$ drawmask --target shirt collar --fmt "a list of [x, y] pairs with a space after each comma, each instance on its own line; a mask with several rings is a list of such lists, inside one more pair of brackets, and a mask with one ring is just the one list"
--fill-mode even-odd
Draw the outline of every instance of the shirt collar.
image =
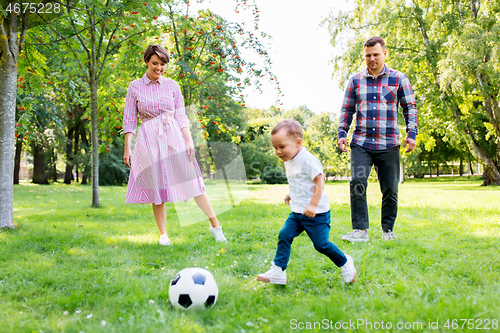
[[[377, 76], [381, 76], [387, 74], [388, 74], [388, 69], [387, 65], [384, 64], [384, 67], [380, 74]], [[373, 77], [370, 73], [369, 75], [368, 67], [363, 71], [362, 76], [365, 77], [370, 77], [374, 78]]]
[[291, 159], [292, 161], [296, 160], [299, 155], [301, 155], [302, 152], [306, 150], [308, 150], [303, 146], [302, 146], [295, 156]]
[[163, 76], [160, 76], [160, 78], [158, 80], [154, 81], [150, 79], [147, 75], [147, 71], [142, 78], [143, 81], [145, 85], [150, 84], [150, 83], [155, 84], [157, 82], [161, 84], [165, 79]]

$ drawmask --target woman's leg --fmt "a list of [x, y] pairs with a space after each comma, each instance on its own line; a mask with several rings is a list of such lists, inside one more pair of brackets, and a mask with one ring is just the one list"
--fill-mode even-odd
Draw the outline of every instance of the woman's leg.
[[199, 208], [204, 212], [209, 219], [212, 226], [214, 228], [218, 227], [220, 225], [218, 221], [207, 194], [203, 192], [203, 194], [196, 197], [194, 197], [194, 199]]
[[153, 202], [152, 207], [153, 205], [153, 210], [156, 222], [161, 235], [166, 234], [166, 214], [165, 203], [159, 204], [161, 205], [155, 205]]

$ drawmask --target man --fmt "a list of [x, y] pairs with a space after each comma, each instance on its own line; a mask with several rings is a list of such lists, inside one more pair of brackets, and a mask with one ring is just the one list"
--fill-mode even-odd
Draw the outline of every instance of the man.
[[364, 54], [367, 68], [363, 71], [352, 76], [348, 82], [344, 97], [339, 124], [338, 146], [343, 152], [347, 151], [347, 134], [355, 113], [356, 121], [351, 144], [351, 175], [350, 188], [352, 232], [342, 237], [343, 240], [354, 242], [368, 242], [369, 221], [366, 195], [367, 181], [373, 164], [377, 173], [382, 194], [381, 221], [384, 240], [395, 240], [393, 229], [397, 214], [398, 194], [398, 186], [400, 174], [400, 147], [398, 123], [398, 108], [401, 104], [408, 134], [403, 145], [407, 152], [414, 150], [417, 131], [417, 125], [416, 104], [413, 92], [409, 81], [405, 74], [387, 67], [384, 62], [386, 57], [385, 42], [382, 38], [375, 36], [365, 41], [364, 48]]

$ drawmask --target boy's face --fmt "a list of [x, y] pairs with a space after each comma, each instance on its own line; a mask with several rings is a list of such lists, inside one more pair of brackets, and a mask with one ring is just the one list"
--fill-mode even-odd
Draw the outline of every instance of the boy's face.
[[271, 141], [275, 149], [276, 155], [285, 162], [291, 160], [299, 151], [302, 145], [302, 138], [297, 138], [291, 135], [287, 135], [285, 130], [281, 130], [271, 136]]

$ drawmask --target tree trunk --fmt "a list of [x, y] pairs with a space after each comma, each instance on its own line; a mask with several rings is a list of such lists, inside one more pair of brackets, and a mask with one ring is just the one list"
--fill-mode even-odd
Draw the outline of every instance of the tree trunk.
[[464, 159], [460, 158], [460, 162], [459, 171], [460, 176], [463, 176], [463, 160]]
[[40, 184], [48, 184], [48, 183], [45, 171], [45, 164], [43, 148], [39, 145], [38, 144], [34, 144], [32, 148], [32, 153], [34, 161], [33, 164], [34, 164], [33, 175], [33, 183]]
[[14, 184], [19, 184], [20, 162], [21, 163], [22, 143], [22, 138], [19, 136], [16, 140], [15, 160], [14, 167]]
[[57, 151], [53, 148], [51, 149], [52, 163], [51, 162], [52, 169], [52, 173], [53, 179], [51, 179], [55, 182], [57, 182], [57, 169], [56, 165], [57, 161]]
[[[80, 133], [81, 139], [86, 155], [90, 154], [89, 153], [89, 148], [90, 146], [87, 137], [85, 129], [85, 126], [81, 126], [80, 129]], [[83, 185], [87, 185], [88, 171], [87, 166], [85, 163], [83, 170], [82, 182], [80, 183]]]
[[[74, 148], [73, 152], [75, 157], [78, 155], [79, 149], [79, 138], [80, 122], [78, 118], [78, 122], [75, 130], [74, 141]], [[78, 177], [78, 165], [76, 162], [75, 167], [76, 183], [77, 182], [79, 181]]]
[[68, 125], [67, 137], [66, 144], [66, 166], [64, 179], [64, 183], [66, 184], [70, 184], [73, 179], [73, 158], [71, 154], [72, 152], [73, 139], [75, 128], [72, 121]]
[[436, 176], [439, 177], [440, 175], [439, 164], [440, 166], [439, 162], [437, 162], [436, 169]]
[[14, 168], [15, 146], [15, 107], [17, 91], [17, 61], [19, 44], [18, 37], [17, 17], [13, 11], [5, 17], [0, 13], [0, 74], [0, 114], [0, 217], [0, 228], [6, 227], [15, 228], [13, 213], [13, 200]]
[[97, 125], [98, 117], [97, 94], [97, 60], [95, 32], [96, 27], [95, 25], [94, 16], [89, 15], [90, 21], [91, 49], [91, 56], [89, 70], [89, 77], [91, 104], [91, 168], [92, 172], [91, 177], [92, 191], [91, 189], [92, 197], [92, 207], [99, 207], [99, 174], [98, 129], [98, 123]]
[[400, 183], [403, 184], [405, 180], [404, 172], [404, 168], [403, 161], [401, 158], [400, 163]]

